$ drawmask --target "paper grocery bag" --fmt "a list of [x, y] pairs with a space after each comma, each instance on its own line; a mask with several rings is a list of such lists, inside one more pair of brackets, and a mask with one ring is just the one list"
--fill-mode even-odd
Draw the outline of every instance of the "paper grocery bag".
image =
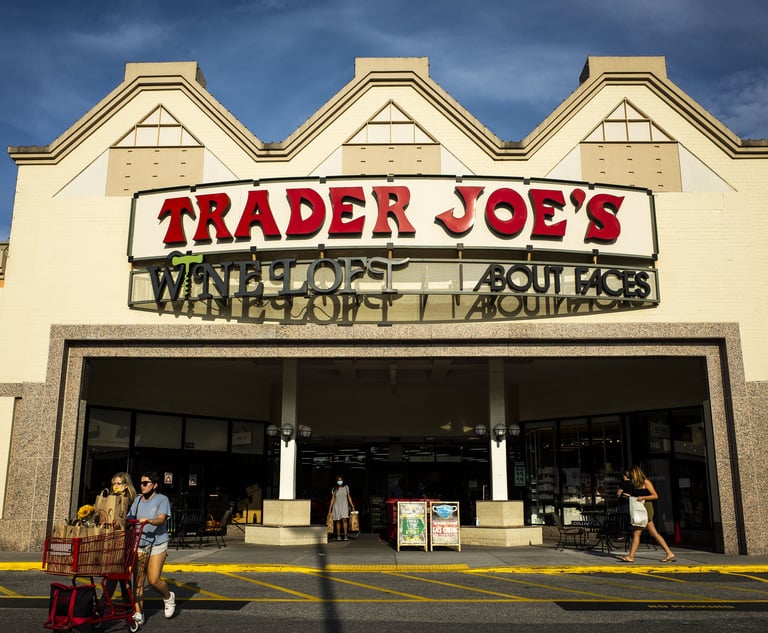
[[61, 519], [53, 522], [51, 530], [51, 537], [56, 538], [64, 538], [68, 535], [67, 533], [67, 529], [69, 525], [66, 519]]
[[129, 509], [129, 505], [127, 497], [120, 495], [115, 495], [111, 494], [107, 496], [98, 495], [94, 504], [96, 513], [99, 517], [101, 523], [110, 524], [119, 529], [125, 529], [126, 519]]

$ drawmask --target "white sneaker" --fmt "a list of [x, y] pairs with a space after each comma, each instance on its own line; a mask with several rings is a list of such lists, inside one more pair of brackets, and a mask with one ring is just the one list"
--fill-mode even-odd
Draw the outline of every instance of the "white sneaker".
[[171, 591], [170, 596], [167, 600], [163, 598], [164, 606], [164, 614], [166, 618], [170, 618], [174, 615], [175, 609], [175, 593]]
[[142, 613], [136, 612], [133, 615], [133, 620], [135, 624], [140, 626], [144, 624], [144, 617]]

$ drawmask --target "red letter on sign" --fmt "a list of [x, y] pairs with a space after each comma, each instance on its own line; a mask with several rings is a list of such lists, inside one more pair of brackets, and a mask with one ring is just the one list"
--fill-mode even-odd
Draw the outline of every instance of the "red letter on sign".
[[[513, 236], [519, 233], [523, 229], [527, 219], [527, 208], [524, 199], [516, 191], [506, 188], [501, 188], [492, 193], [486, 205], [486, 220], [491, 229], [496, 233], [502, 236]], [[511, 212], [511, 218], [507, 220], [502, 220], [497, 216], [496, 211], [500, 206], [505, 208]]]
[[485, 187], [472, 186], [474, 187], [467, 187], [457, 186], [455, 190], [461, 196], [465, 211], [463, 217], [456, 218], [453, 214], [453, 208], [437, 215], [435, 219], [444, 225], [449, 232], [455, 234], [463, 234], [470, 230], [474, 224], [476, 203], [479, 196], [483, 191]]
[[175, 198], [165, 200], [161, 209], [158, 215], [158, 220], [163, 220], [166, 216], [170, 216], [170, 222], [163, 241], [166, 244], [173, 244], [186, 243], [186, 239], [183, 227], [183, 215], [186, 214], [194, 219], [196, 217], [191, 200], [187, 197]]
[[[288, 189], [286, 192], [290, 205], [290, 219], [286, 232], [286, 236], [313, 235], [321, 228], [325, 218], [325, 205], [320, 195], [312, 189], [306, 188], [301, 188], [297, 189]], [[302, 218], [301, 213], [301, 208], [302, 202], [307, 203], [310, 209], [310, 213], [306, 218]]]
[[625, 197], [606, 194], [597, 194], [588, 203], [587, 210], [590, 220], [584, 241], [592, 240], [600, 242], [614, 242], [619, 236], [621, 231], [620, 222], [616, 216]]
[[353, 205], [346, 200], [350, 200], [365, 203], [365, 197], [362, 187], [331, 187], [330, 193], [332, 208], [332, 216], [329, 231], [329, 235], [341, 234], [354, 234], [361, 235], [365, 220], [364, 216], [344, 221], [344, 217], [351, 217], [354, 210]]
[[216, 239], [231, 239], [232, 236], [224, 222], [223, 217], [230, 208], [231, 203], [228, 195], [223, 193], [217, 194], [209, 194], [199, 195], [196, 197], [200, 210], [200, 215], [196, 232], [194, 236], [194, 241], [210, 241], [211, 239], [208, 229], [208, 223], [210, 222], [214, 224], [216, 231]]
[[565, 236], [567, 221], [565, 220], [552, 224], [548, 224], [547, 220], [551, 219], [558, 208], [562, 209], [565, 205], [565, 199], [562, 191], [556, 190], [544, 190], [532, 189], [528, 192], [533, 202], [534, 214], [534, 225], [531, 237], [560, 237]]
[[248, 195], [243, 213], [237, 227], [235, 234], [236, 238], [251, 238], [251, 226], [256, 223], [260, 224], [265, 238], [276, 237], [280, 237], [280, 233], [273, 216], [268, 199], [268, 192], [264, 190], [253, 190], [248, 192]]
[[376, 223], [373, 230], [373, 234], [384, 234], [391, 235], [391, 230], [388, 223], [388, 215], [391, 214], [394, 216], [398, 226], [398, 234], [415, 234], [415, 229], [406, 217], [405, 210], [409, 203], [410, 199], [410, 193], [408, 188], [399, 186], [387, 187], [384, 186], [380, 187], [372, 187], [378, 202], [378, 215]]

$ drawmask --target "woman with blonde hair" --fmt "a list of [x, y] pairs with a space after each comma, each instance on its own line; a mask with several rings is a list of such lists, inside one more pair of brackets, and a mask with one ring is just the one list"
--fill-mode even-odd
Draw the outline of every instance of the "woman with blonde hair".
[[[118, 472], [113, 475], [111, 479], [111, 494], [126, 497], [129, 507], [137, 497], [137, 493], [129, 473], [125, 472]], [[112, 597], [115, 592], [118, 580], [106, 580], [104, 587], [105, 593]], [[128, 600], [128, 595], [125, 582], [120, 580], [121, 595], [123, 601]]]
[[[653, 501], [658, 499], [658, 495], [652, 483], [641, 468], [635, 464], [626, 472], [625, 479], [619, 485], [619, 496], [626, 497], [636, 497], [639, 501], [644, 503], [648, 517], [647, 528], [649, 533], [664, 550], [666, 555], [660, 562], [674, 562], [676, 558], [666, 542], [656, 529], [653, 521], [654, 515]], [[643, 527], [633, 526], [633, 532], [632, 543], [628, 555], [618, 558], [624, 562], [634, 562], [635, 555], [639, 547]]]
[[126, 472], [118, 472], [111, 478], [112, 494], [125, 496], [128, 500], [128, 503], [131, 504], [138, 494], [132, 482], [130, 474]]

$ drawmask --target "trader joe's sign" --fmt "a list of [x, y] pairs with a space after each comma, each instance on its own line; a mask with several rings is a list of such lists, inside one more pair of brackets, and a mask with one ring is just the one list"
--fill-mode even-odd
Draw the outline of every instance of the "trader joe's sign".
[[648, 190], [531, 179], [430, 177], [413, 176], [392, 178], [353, 177], [318, 179], [281, 179], [205, 185], [180, 189], [150, 191], [134, 195], [128, 255], [132, 260], [159, 259], [177, 251], [210, 254], [257, 251], [315, 249], [321, 244], [330, 248], [415, 247], [424, 249], [454, 247], [460, 242], [466, 249], [510, 249], [611, 254], [652, 259], [657, 253], [653, 200]]

